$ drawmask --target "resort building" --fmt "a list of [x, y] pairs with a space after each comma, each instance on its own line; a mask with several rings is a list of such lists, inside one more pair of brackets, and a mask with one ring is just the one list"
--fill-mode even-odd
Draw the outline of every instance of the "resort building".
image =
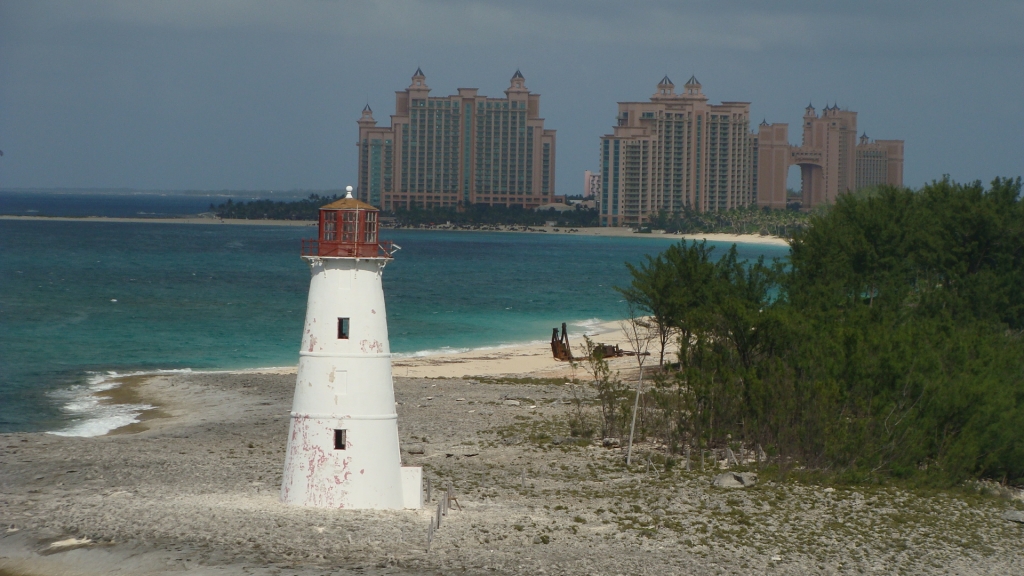
[[477, 88], [459, 88], [456, 95], [432, 97], [423, 72], [417, 69], [408, 88], [396, 93], [396, 105], [390, 127], [378, 127], [369, 106], [365, 107], [359, 122], [359, 199], [386, 210], [459, 206], [473, 204], [536, 207], [552, 203], [555, 195], [555, 131], [546, 129], [540, 114], [540, 96], [526, 89], [524, 77], [517, 69], [503, 98], [491, 98], [478, 94]]
[[582, 194], [582, 198], [595, 198], [600, 194], [601, 184], [601, 174], [588, 170], [584, 172], [584, 182]]
[[829, 105], [820, 115], [809, 105], [803, 119], [803, 140], [800, 146], [789, 145], [788, 124], [762, 122], [754, 134], [750, 129], [748, 102], [723, 102], [717, 105], [709, 104], [696, 78], [692, 76], [678, 95], [667, 75], [657, 86], [657, 92], [646, 102], [618, 102], [617, 126], [600, 140], [600, 187], [597, 193], [601, 226], [642, 226], [659, 212], [716, 211], [748, 206], [785, 209], [789, 167], [800, 167], [803, 210], [809, 210], [822, 203], [833, 203], [839, 193], [881, 184], [903, 186], [903, 140], [857, 140], [857, 113]]
[[750, 205], [755, 202], [754, 173], [755, 145], [749, 130], [749, 102], [724, 102], [718, 105], [709, 104], [696, 77], [691, 77], [680, 94], [676, 94], [671, 80], [666, 76], [657, 86], [657, 91], [648, 102], [618, 102], [617, 124], [611, 133], [600, 138], [600, 221], [602, 226], [640, 226], [658, 212], [715, 211]]
[[813, 106], [809, 104], [802, 119], [803, 136], [801, 146], [790, 146], [788, 138], [788, 124], [761, 122], [757, 137], [757, 163], [756, 194], [758, 207], [786, 208], [786, 178], [790, 166], [799, 166], [801, 177], [802, 209], [809, 210], [821, 204], [834, 202], [838, 194], [874, 185], [903, 186], [903, 154], [904, 142], [900, 140], [879, 140], [872, 143], [865, 134], [857, 141], [857, 112], [840, 109], [837, 105], [826, 107], [819, 116]]
[[903, 178], [903, 154], [904, 140], [876, 140], [872, 142], [865, 133], [860, 138], [856, 151], [856, 189], [882, 185], [902, 186]]

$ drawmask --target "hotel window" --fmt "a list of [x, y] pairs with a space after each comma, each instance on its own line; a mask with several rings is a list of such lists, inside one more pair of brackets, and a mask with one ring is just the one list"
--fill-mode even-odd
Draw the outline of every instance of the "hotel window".
[[349, 339], [349, 318], [342, 318], [338, 317], [338, 339]]
[[334, 450], [345, 450], [347, 441], [347, 431], [343, 429], [334, 429]]

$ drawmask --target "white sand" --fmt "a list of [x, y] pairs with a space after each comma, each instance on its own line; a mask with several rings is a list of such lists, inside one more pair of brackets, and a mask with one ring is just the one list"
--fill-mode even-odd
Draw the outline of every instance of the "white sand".
[[[397, 377], [436, 378], [452, 378], [505, 375], [512, 376], [529, 376], [545, 378], [571, 377], [571, 368], [568, 362], [554, 360], [549, 341], [538, 341], [528, 344], [489, 348], [456, 353], [442, 353], [413, 357], [394, 357], [393, 362], [393, 374]], [[588, 334], [593, 342], [620, 346], [624, 350], [632, 350], [622, 328], [622, 322], [614, 321], [597, 325], [588, 329]], [[637, 367], [635, 358], [624, 357], [611, 359], [609, 363], [613, 370], [629, 370]], [[575, 356], [583, 356], [584, 338], [570, 336], [570, 345]], [[656, 352], [652, 344], [651, 349], [652, 354]]]

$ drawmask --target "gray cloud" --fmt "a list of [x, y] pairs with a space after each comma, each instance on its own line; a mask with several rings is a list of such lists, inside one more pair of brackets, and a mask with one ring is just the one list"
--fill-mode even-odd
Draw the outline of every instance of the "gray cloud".
[[355, 179], [355, 118], [367, 100], [385, 123], [396, 91], [404, 88], [414, 67], [422, 66], [435, 93], [448, 94], [459, 86], [476, 86], [488, 95], [500, 94], [515, 68], [522, 68], [530, 88], [543, 94], [542, 105], [549, 126], [559, 130], [558, 191], [576, 193], [582, 171], [596, 163], [597, 136], [610, 130], [616, 100], [647, 98], [663, 73], [679, 80], [697, 73], [712, 100], [750, 100], [756, 118], [795, 123], [809, 97], [821, 105], [834, 100], [860, 112], [860, 125], [873, 137], [907, 139], [907, 184], [916, 184], [948, 172], [961, 180], [1024, 173], [1019, 151], [1024, 145], [1024, 74], [1018, 61], [1024, 52], [1024, 2], [872, 1], [854, 3], [702, 1], [613, 2], [421, 0], [262, 2], [231, 0], [178, 1], [0, 2], [0, 182], [0, 186], [129, 186], [171, 188], [327, 188]]

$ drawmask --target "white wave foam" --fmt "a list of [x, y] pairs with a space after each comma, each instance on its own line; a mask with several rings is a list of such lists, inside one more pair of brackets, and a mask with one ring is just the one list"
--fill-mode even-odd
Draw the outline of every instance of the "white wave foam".
[[444, 347], [436, 349], [430, 349], [404, 353], [392, 353], [393, 359], [401, 359], [418, 358], [431, 356], [457, 354], [473, 352], [486, 352], [500, 350], [509, 348], [540, 345], [547, 344], [548, 340], [534, 340], [528, 341], [505, 343], [494, 345], [470, 348], [466, 347], [462, 348]]
[[581, 330], [570, 330], [569, 335], [570, 339], [578, 339], [584, 336], [592, 336], [607, 331], [611, 322], [598, 318], [593, 318], [570, 323], [568, 325]]
[[474, 349], [469, 348], [442, 347], [437, 349], [430, 349], [404, 353], [393, 353], [392, 357], [396, 359], [413, 358], [417, 358], [430, 356], [465, 353]]
[[143, 412], [155, 408], [147, 404], [108, 404], [98, 394], [120, 386], [120, 378], [133, 376], [190, 373], [191, 369], [187, 369], [146, 371], [123, 373], [113, 372], [90, 374], [85, 385], [80, 385], [52, 393], [51, 396], [61, 404], [60, 408], [72, 421], [68, 427], [48, 433], [61, 436], [93, 437], [103, 435], [113, 430], [139, 421], [139, 417]]

